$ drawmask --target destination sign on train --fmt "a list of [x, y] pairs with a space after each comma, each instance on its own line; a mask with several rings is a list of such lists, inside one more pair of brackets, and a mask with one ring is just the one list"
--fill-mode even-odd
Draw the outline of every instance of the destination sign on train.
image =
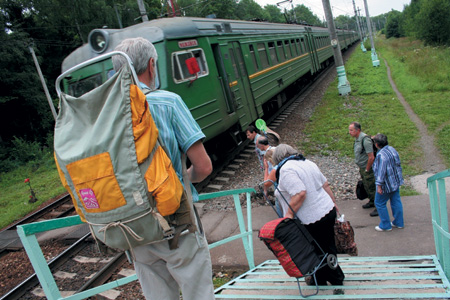
[[185, 41], [179, 41], [178, 44], [180, 48], [186, 48], [191, 47], [198, 46], [198, 44], [197, 40], [187, 40]]

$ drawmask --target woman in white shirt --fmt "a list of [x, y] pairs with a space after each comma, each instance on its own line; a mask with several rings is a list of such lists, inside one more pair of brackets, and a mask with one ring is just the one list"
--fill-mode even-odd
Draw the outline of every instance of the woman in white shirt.
[[[290, 218], [294, 218], [294, 212], [320, 246], [325, 253], [337, 255], [334, 237], [334, 225], [336, 217], [336, 208], [335, 199], [330, 187], [326, 179], [316, 164], [304, 158], [299, 152], [289, 145], [281, 144], [276, 147], [272, 158], [274, 163], [278, 165], [277, 174], [278, 187], [275, 194], [280, 201], [283, 211], [284, 217]], [[326, 285], [328, 281], [333, 285], [342, 285], [345, 277], [339, 265], [334, 271], [327, 264], [316, 272], [317, 285]], [[307, 281], [308, 284], [315, 284], [312, 280]]]

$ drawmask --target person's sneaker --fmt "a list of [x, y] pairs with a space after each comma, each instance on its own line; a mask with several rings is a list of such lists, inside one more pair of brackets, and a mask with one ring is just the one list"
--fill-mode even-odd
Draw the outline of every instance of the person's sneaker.
[[381, 232], [388, 231], [392, 231], [392, 227], [391, 229], [382, 229], [378, 226], [375, 226], [375, 230]]
[[369, 202], [367, 203], [363, 205], [362, 204], [362, 208], [366, 209], [371, 208], [376, 206], [372, 203], [370, 202]]
[[377, 209], [374, 209], [370, 214], [371, 217], [375, 217], [379, 215]]
[[396, 225], [391, 222], [391, 226], [395, 228], [402, 229], [405, 227], [401, 227]]

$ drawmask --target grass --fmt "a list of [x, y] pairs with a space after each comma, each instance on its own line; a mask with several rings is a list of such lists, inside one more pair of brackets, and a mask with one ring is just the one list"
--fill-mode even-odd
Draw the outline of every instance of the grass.
[[[382, 37], [377, 37], [375, 46], [380, 60], [380, 67], [373, 67], [370, 52], [363, 53], [358, 47], [345, 65], [347, 75], [352, 91], [349, 96], [343, 97], [338, 95], [337, 80], [328, 88], [322, 102], [313, 115], [305, 131], [307, 138], [299, 143], [299, 147], [307, 154], [319, 154], [326, 155], [337, 150], [342, 156], [353, 157], [353, 138], [348, 135], [348, 126], [353, 120], [362, 123], [364, 133], [372, 135], [379, 132], [388, 135], [390, 145], [399, 151], [405, 176], [412, 176], [424, 172], [417, 163], [424, 155], [417, 146], [420, 136], [417, 128], [409, 118], [389, 83], [384, 59], [386, 59], [391, 69], [393, 79], [403, 96], [428, 129], [436, 138], [436, 145], [443, 155], [446, 164], [450, 166], [450, 87], [450, 49], [425, 47], [419, 42], [406, 39], [397, 39], [387, 40]], [[404, 187], [401, 195], [412, 195], [416, 192], [409, 187]]]
[[[18, 168], [11, 172], [0, 174], [0, 228], [3, 228], [26, 215], [48, 200], [53, 198], [65, 192], [58, 175], [52, 154], [48, 153], [40, 162], [31, 162], [25, 166]], [[29, 203], [30, 189], [28, 184], [23, 181], [27, 178], [30, 179], [31, 186], [36, 194], [37, 202], [33, 203]]]
[[337, 151], [342, 155], [353, 158], [353, 145], [354, 139], [348, 133], [348, 125], [355, 120], [362, 124], [363, 132], [372, 135], [380, 132], [388, 136], [390, 144], [398, 150], [402, 158], [405, 175], [415, 175], [421, 172], [415, 161], [422, 155], [411, 141], [417, 141], [419, 137], [418, 130], [405, 112], [403, 107], [392, 90], [386, 74], [386, 68], [383, 63], [378, 67], [373, 67], [369, 52], [363, 53], [358, 47], [346, 65], [346, 73], [352, 89], [351, 95], [343, 97], [338, 95], [337, 80], [332, 83], [326, 92], [321, 104], [316, 110], [305, 130], [307, 140], [300, 142], [299, 147], [307, 154], [325, 154], [330, 152]]

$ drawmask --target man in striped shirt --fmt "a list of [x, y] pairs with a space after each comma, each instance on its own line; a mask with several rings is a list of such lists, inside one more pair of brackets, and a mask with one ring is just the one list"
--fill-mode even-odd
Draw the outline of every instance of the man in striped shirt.
[[[376, 188], [375, 203], [380, 219], [380, 225], [375, 227], [375, 230], [380, 231], [391, 231], [392, 227], [399, 228], [404, 228], [403, 209], [399, 188], [404, 183], [402, 175], [402, 168], [398, 152], [393, 147], [389, 146], [387, 136], [383, 134], [377, 134], [373, 139], [378, 150], [373, 166]], [[386, 205], [388, 200], [390, 200], [393, 218], [391, 223], [390, 218]]]
[[[156, 64], [158, 56], [155, 48], [151, 42], [142, 38], [133, 38], [122, 41], [114, 50], [124, 52], [130, 57], [140, 82], [140, 88], [151, 90], [147, 95], [147, 100], [151, 113], [175, 170], [181, 181], [182, 179], [182, 165], [181, 156], [184, 152], [192, 164], [187, 171], [190, 182], [199, 182], [206, 178], [212, 171], [212, 163], [203, 145], [202, 141], [205, 137], [183, 100], [176, 94], [166, 91], [156, 90], [157, 73]], [[214, 289], [212, 279], [212, 268], [210, 255], [206, 239], [203, 233], [197, 230], [180, 236], [178, 242], [178, 248], [170, 250], [169, 243], [165, 241], [134, 247], [135, 259], [135, 269], [146, 299], [180, 300], [180, 291], [184, 300], [214, 300]], [[113, 59], [114, 68], [118, 71], [124, 62], [120, 55], [115, 55]], [[198, 200], [198, 195], [191, 183], [190, 186], [194, 202]]]

